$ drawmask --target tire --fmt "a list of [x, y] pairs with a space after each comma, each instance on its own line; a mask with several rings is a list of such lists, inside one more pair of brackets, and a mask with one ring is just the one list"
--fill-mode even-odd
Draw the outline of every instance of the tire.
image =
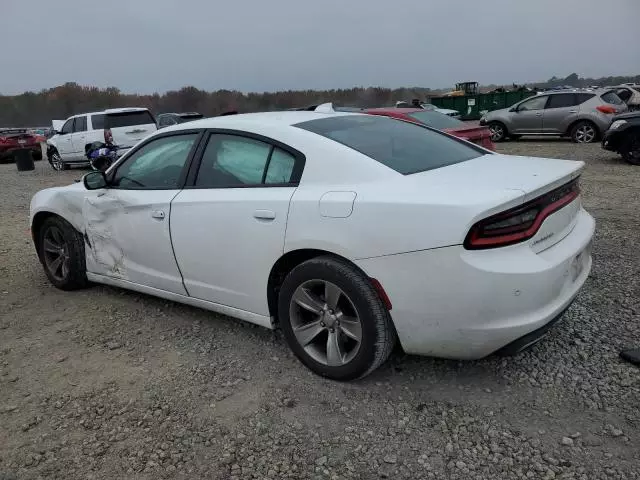
[[[44, 221], [38, 232], [38, 253], [46, 274], [52, 284], [57, 288], [68, 291], [84, 288], [89, 284], [86, 275], [86, 268], [84, 242], [82, 235], [78, 232], [66, 221], [60, 217], [52, 216]], [[61, 262], [55, 263], [57, 258], [62, 258]]]
[[49, 162], [53, 169], [57, 171], [59, 171], [66, 170], [69, 166], [65, 164], [61, 158], [60, 154], [55, 150], [50, 153], [49, 158]]
[[[291, 349], [301, 362], [318, 375], [341, 381], [346, 381], [364, 377], [377, 368], [387, 360], [395, 344], [396, 336], [389, 313], [367, 276], [345, 261], [329, 256], [324, 256], [311, 259], [295, 267], [286, 277], [280, 290], [278, 308], [280, 326]], [[304, 335], [308, 336], [309, 342], [304, 339]], [[355, 341], [359, 334], [360, 342]]]
[[491, 132], [491, 140], [495, 143], [504, 141], [508, 135], [508, 133], [505, 125], [500, 122], [489, 122], [488, 127]]
[[640, 131], [635, 131], [630, 133], [624, 142], [620, 149], [621, 154], [623, 159], [631, 165], [640, 166]]
[[598, 140], [599, 134], [597, 127], [592, 122], [586, 121], [579, 121], [571, 127], [570, 136], [574, 143], [592, 143]]

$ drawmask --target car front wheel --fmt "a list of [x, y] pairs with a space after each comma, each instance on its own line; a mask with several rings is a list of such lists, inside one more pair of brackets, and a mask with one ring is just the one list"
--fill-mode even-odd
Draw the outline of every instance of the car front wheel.
[[39, 256], [47, 276], [53, 285], [63, 290], [74, 290], [84, 288], [87, 284], [84, 242], [81, 234], [74, 229], [70, 224], [60, 217], [50, 217], [45, 220], [38, 233]]
[[368, 277], [349, 263], [333, 257], [323, 256], [306, 261], [293, 269], [284, 280], [279, 295], [279, 315], [280, 325], [288, 344], [296, 356], [309, 368], [317, 374], [336, 380], [347, 381], [365, 376], [381, 365], [389, 356], [395, 343], [395, 332], [388, 312]]
[[491, 140], [494, 142], [499, 142], [504, 141], [507, 135], [507, 131], [505, 126], [501, 123], [497, 122], [491, 122], [487, 125], [491, 133]]
[[55, 151], [49, 155], [49, 161], [51, 165], [54, 170], [59, 171], [65, 170], [67, 166], [64, 163], [60, 155], [57, 151]]
[[621, 148], [621, 153], [624, 160], [629, 163], [633, 165], [640, 166], [640, 130], [635, 132], [631, 133], [625, 141]]

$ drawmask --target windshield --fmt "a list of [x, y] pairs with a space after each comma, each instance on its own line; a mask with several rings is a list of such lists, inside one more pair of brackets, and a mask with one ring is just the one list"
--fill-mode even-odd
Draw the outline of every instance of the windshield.
[[461, 121], [438, 112], [431, 110], [427, 110], [409, 113], [407, 115], [426, 125], [430, 126], [437, 129], [458, 128], [463, 127], [464, 123]]
[[155, 122], [149, 111], [145, 110], [141, 110], [139, 111], [135, 111], [112, 113], [106, 114], [104, 122], [104, 128], [109, 128], [126, 127], [138, 125], [155, 124]]
[[405, 122], [381, 116], [350, 115], [331, 117], [303, 122], [294, 126], [317, 134], [338, 142], [364, 154], [398, 172], [405, 175], [426, 171], [466, 161], [486, 154], [486, 152], [441, 133], [409, 122]]

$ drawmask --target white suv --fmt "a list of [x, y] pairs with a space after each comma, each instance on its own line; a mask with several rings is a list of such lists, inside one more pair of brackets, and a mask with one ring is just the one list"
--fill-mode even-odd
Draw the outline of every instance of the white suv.
[[[71, 116], [65, 121], [53, 121], [56, 134], [47, 141], [48, 146], [47, 151], [49, 161], [54, 170], [63, 170], [72, 165], [80, 166], [89, 164], [86, 154], [86, 147], [95, 142], [113, 143], [119, 147], [118, 156], [124, 154], [128, 149], [147, 136], [158, 129], [154, 118], [147, 108], [119, 108]], [[55, 127], [62, 124], [60, 128]]]

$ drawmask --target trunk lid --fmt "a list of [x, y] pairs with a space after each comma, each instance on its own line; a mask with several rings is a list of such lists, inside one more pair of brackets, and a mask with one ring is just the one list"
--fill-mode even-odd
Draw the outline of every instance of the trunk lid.
[[[584, 162], [565, 160], [494, 154], [489, 154], [478, 158], [441, 168], [404, 177], [416, 187], [447, 199], [448, 203], [468, 206], [474, 213], [468, 224], [468, 229], [477, 222], [535, 199], [553, 191], [579, 177], [584, 167]], [[535, 235], [527, 241], [535, 252], [539, 252], [554, 245], [571, 231], [581, 204], [579, 197], [570, 203], [547, 217]]]
[[462, 139], [466, 140], [493, 151], [495, 150], [495, 146], [491, 140], [491, 133], [488, 127], [476, 125], [467, 125], [460, 127], [443, 129], [443, 131]]

